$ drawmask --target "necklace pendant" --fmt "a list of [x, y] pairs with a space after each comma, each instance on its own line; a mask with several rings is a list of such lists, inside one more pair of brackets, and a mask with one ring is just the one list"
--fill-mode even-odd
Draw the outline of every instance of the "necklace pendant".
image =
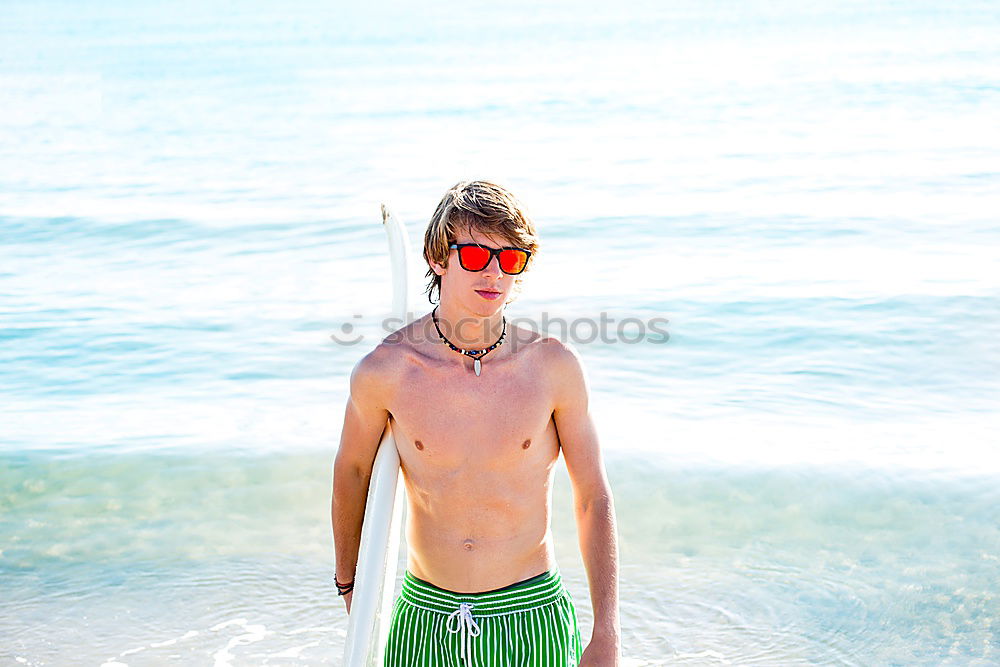
[[481, 371], [481, 363], [480, 359], [475, 359], [474, 362], [474, 370], [476, 375], [480, 377]]

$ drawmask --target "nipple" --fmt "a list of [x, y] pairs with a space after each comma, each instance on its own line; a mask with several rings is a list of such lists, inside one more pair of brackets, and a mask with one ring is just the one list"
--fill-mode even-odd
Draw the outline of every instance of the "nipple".
[[527, 449], [530, 447], [531, 443], [531, 438], [527, 439], [523, 442], [522, 447], [523, 449]]
[[415, 445], [417, 449], [422, 451], [424, 448], [424, 446], [422, 442], [416, 439], [415, 444]]

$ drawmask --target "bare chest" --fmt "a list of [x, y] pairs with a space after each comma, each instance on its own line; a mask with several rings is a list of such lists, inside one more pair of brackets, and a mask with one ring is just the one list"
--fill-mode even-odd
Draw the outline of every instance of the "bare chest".
[[508, 474], [527, 468], [547, 469], [558, 455], [558, 440], [552, 420], [552, 398], [550, 389], [542, 376], [532, 371], [529, 360], [514, 362], [508, 359], [505, 363], [483, 364], [482, 375], [477, 377], [472, 371], [427, 360], [415, 360], [407, 366], [391, 406], [392, 426], [400, 452], [402, 465], [412, 474], [442, 475], [497, 472], [504, 471]]

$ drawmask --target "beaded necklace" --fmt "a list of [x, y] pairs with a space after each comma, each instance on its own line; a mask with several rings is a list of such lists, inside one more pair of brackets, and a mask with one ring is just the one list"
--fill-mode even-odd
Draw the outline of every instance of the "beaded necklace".
[[481, 350], [464, 350], [451, 343], [444, 335], [441, 331], [437, 320], [436, 313], [438, 306], [432, 312], [432, 317], [436, 330], [442, 341], [448, 345], [452, 350], [466, 356], [474, 358], [474, 370], [476, 375], [480, 377], [481, 371], [481, 358], [502, 344], [506, 333], [506, 318], [503, 316], [503, 330], [498, 340], [490, 346]]

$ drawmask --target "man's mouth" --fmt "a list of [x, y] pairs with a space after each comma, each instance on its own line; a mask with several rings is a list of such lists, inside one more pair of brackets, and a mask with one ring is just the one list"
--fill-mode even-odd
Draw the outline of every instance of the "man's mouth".
[[498, 299], [501, 293], [499, 291], [491, 290], [475, 290], [477, 294], [484, 298], [488, 300], [493, 300]]

